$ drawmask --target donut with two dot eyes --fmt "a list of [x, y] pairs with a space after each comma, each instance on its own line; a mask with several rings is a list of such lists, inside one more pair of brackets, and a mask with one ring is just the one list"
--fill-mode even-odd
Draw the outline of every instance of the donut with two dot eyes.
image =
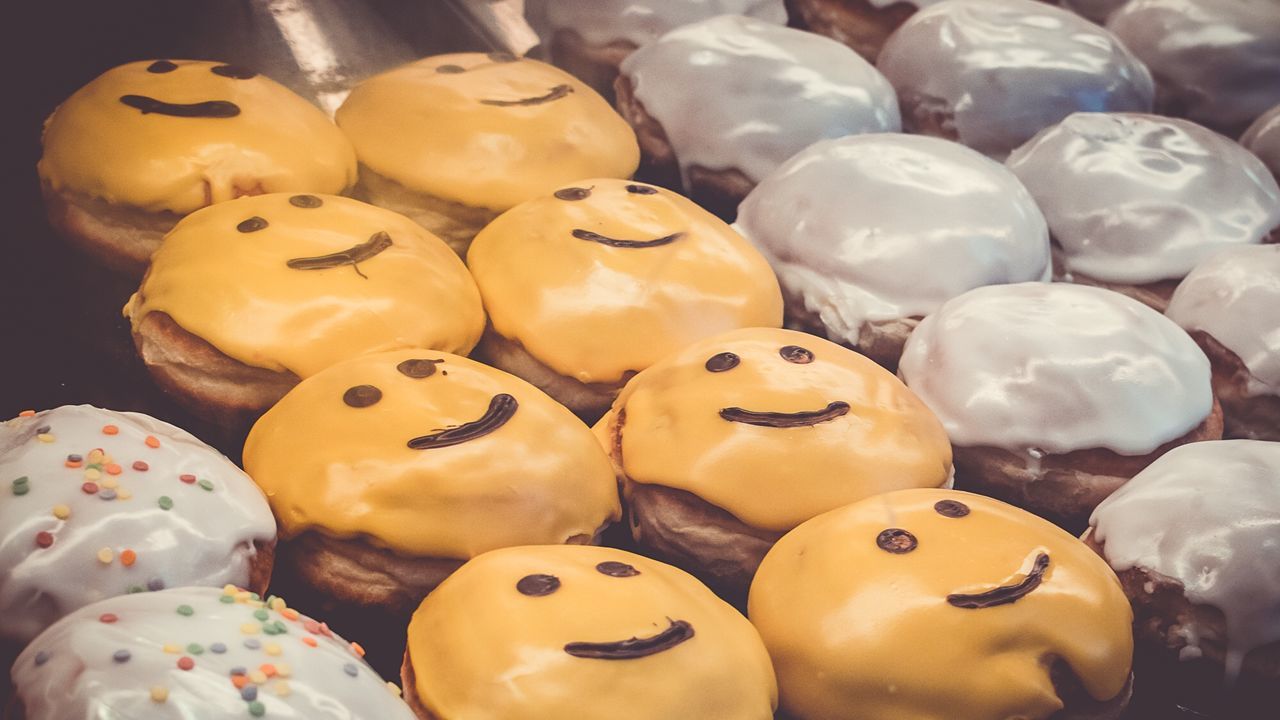
[[728, 597], [741, 599], [761, 558], [782, 534], [816, 515], [875, 494], [904, 488], [944, 486], [951, 478], [951, 449], [940, 422], [896, 377], [863, 356], [819, 338], [789, 330], [756, 328], [728, 332], [692, 345], [637, 375], [626, 385], [610, 412], [593, 429], [611, 455], [625, 495], [632, 532], [640, 546], [693, 572]]

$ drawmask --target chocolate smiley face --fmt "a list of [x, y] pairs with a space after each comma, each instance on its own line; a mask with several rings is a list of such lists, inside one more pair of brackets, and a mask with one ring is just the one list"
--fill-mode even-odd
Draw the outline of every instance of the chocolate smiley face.
[[[624, 239], [613, 237], [580, 227], [575, 227], [569, 232], [574, 238], [615, 248], [632, 249], [652, 248], [670, 244], [686, 236], [686, 230], [680, 230], [644, 240]], [[617, 181], [603, 184], [602, 193], [618, 198], [624, 198], [636, 201], [635, 196], [650, 196], [659, 194], [659, 189], [653, 186]], [[552, 194], [556, 199], [571, 202], [587, 200], [592, 197], [594, 187], [574, 187], [560, 188]], [[627, 216], [634, 217], [636, 213], [623, 211]], [[597, 202], [610, 202], [597, 196]], [[620, 193], [618, 185], [625, 194]]]
[[[151, 113], [184, 118], [230, 118], [240, 115], [241, 109], [236, 103], [226, 100], [209, 100], [181, 103], [163, 101], [147, 95], [133, 94], [120, 95], [119, 102], [136, 109], [144, 115]], [[246, 80], [254, 78], [258, 73], [232, 65], [220, 64], [211, 66], [207, 63], [186, 63], [180, 64], [167, 60], [157, 60], [146, 67], [146, 73], [163, 75], [176, 72], [182, 69], [183, 65], [192, 65], [194, 70], [202, 71], [206, 70], [214, 75], [231, 80]]]

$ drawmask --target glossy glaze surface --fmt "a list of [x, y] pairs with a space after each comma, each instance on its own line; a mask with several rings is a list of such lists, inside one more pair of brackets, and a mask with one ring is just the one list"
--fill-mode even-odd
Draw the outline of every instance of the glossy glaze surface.
[[778, 25], [786, 24], [787, 14], [782, 0], [597, 0], [587, 3], [576, 0], [528, 0], [527, 4], [533, 8], [539, 6], [551, 31], [572, 30], [592, 44], [603, 45], [622, 40], [638, 46], [651, 42], [671, 30], [715, 16], [727, 14], [751, 16]]
[[1271, 110], [1259, 117], [1249, 128], [1241, 138], [1241, 144], [1260, 158], [1275, 178], [1280, 178], [1280, 104]]

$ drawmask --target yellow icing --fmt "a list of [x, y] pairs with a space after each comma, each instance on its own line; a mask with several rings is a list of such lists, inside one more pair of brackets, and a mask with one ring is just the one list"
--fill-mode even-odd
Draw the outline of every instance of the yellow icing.
[[[632, 481], [686, 490], [726, 510], [748, 525], [783, 532], [818, 514], [874, 494], [911, 487], [938, 487], [949, 481], [952, 455], [944, 429], [931, 412], [894, 376], [862, 355], [810, 335], [782, 329], [755, 328], [730, 332], [698, 343], [640, 373], [627, 383], [610, 412], [596, 426], [597, 434], [608, 448], [621, 410], [625, 410], [619, 471]], [[850, 405], [847, 415], [811, 426], [790, 428], [763, 427], [724, 420], [718, 411], [737, 406], [751, 411], [788, 413], [822, 410], [834, 401]], [[725, 351], [740, 356], [740, 363], [731, 370], [710, 373], [705, 366], [708, 359]], [[812, 351], [814, 362], [796, 365], [780, 357], [780, 349], [791, 344]]]
[[[425, 58], [368, 79], [356, 87], [336, 115], [336, 121], [353, 141], [361, 164], [416, 191], [471, 206], [501, 211], [582, 177], [629, 177], [638, 167], [639, 151], [634, 132], [607, 102], [585, 84], [555, 67], [528, 59], [498, 63], [482, 53], [460, 53]], [[543, 96], [562, 84], [572, 90], [558, 100], [527, 106], [498, 106], [481, 101], [507, 102]], [[440, 66], [463, 68], [462, 72], [437, 72]]]
[[[678, 717], [725, 720], [771, 720], [776, 702], [776, 685], [770, 662], [752, 625], [688, 574], [653, 560], [611, 548], [568, 546], [511, 548], [481, 555], [458, 570], [425, 600], [414, 615], [408, 630], [408, 655], [416, 677], [417, 698], [440, 720], [665, 720]], [[651, 636], [667, 628], [670, 620], [684, 620], [693, 626], [693, 637], [674, 647], [643, 658], [607, 660], [569, 656], [563, 646], [573, 642], [608, 642]], [[515, 589], [522, 577], [532, 574], [551, 574], [560, 580], [560, 587], [549, 595], [530, 597]], [[609, 577], [595, 570], [598, 562], [627, 562], [640, 573], [630, 577]]]
[[[782, 301], [776, 277], [763, 257], [729, 226], [680, 195], [650, 186], [613, 179], [575, 181], [572, 186], [591, 190], [582, 200], [562, 200], [549, 193], [526, 202], [500, 216], [478, 235], [466, 256], [496, 333], [520, 343], [535, 358], [559, 373], [584, 382], [615, 382], [698, 340], [740, 327], [781, 325]], [[576, 228], [616, 239], [650, 240], [682, 233], [673, 243], [653, 247], [618, 248], [572, 236]], [[627, 186], [656, 190], [655, 194], [628, 193]]]
[[[575, 535], [593, 536], [602, 525], [620, 516], [616, 485], [606, 457], [581, 421], [537, 389], [518, 378], [458, 356], [426, 350], [402, 350], [365, 356], [336, 365], [300, 383], [254, 425], [244, 448], [245, 471], [265, 490], [286, 539], [311, 528], [339, 538], [366, 536], [378, 544], [414, 556], [464, 559], [495, 548], [524, 544], [560, 543]], [[510, 420], [491, 433], [452, 446], [418, 450], [407, 447], [410, 439], [482, 418], [495, 394], [513, 395], [519, 405]], [[368, 384], [381, 390], [381, 399], [367, 407], [351, 407], [343, 401], [347, 389]], [[411, 378], [396, 368], [407, 359], [443, 359], [429, 377]]]
[[[777, 668], [783, 709], [798, 720], [832, 720], [849, 717], [852, 707], [860, 720], [1043, 720], [1062, 707], [1051, 682], [1046, 658], [1063, 658], [1081, 679], [1087, 692], [1098, 701], [1116, 697], [1128, 679], [1133, 648], [1130, 607], [1115, 575], [1102, 559], [1078, 540], [1036, 516], [992, 499], [955, 491], [916, 488], [870, 498], [811, 520], [782, 538], [767, 555], [751, 587], [749, 615], [766, 642]], [[958, 608], [947, 602], [947, 595], [980, 593], [1023, 580], [1042, 551], [1051, 559], [1043, 584], [1014, 603], [979, 609]], [[916, 550], [894, 555], [877, 547], [877, 535], [889, 528], [905, 529], [918, 539]], [[960, 501], [971, 510], [967, 517], [943, 517], [933, 507], [943, 499]]]
[[[56, 190], [65, 189], [155, 212], [166, 210], [182, 214], [245, 194], [284, 192], [339, 193], [356, 181], [356, 160], [351, 144], [322, 111], [262, 74], [248, 79], [226, 78], [210, 71], [223, 63], [177, 60], [178, 69], [165, 73], [147, 72], [152, 61], [131, 62], [108, 71], [67, 98], [47, 120], [43, 137], [44, 153], [38, 165], [39, 175]], [[240, 115], [228, 118], [192, 118], [142, 112], [119, 101], [124, 95], [139, 95], [177, 104], [230, 101], [240, 107]]]
[[[243, 198], [206, 208], [183, 219], [166, 237], [152, 259], [150, 270], [125, 310], [136, 328], [149, 311], [167, 312], [182, 327], [244, 364], [275, 370], [287, 370], [305, 378], [334, 363], [364, 353], [408, 347], [426, 347], [461, 353], [470, 352], [485, 326], [478, 291], [462, 263], [444, 242], [402, 215], [346, 198], [320, 195], [321, 207], [303, 209], [290, 203], [291, 193]], [[359, 264], [315, 270], [296, 270], [286, 265], [289, 259], [329, 255], [366, 242], [379, 231], [388, 233], [393, 245]], [[240, 232], [237, 225], [253, 216], [266, 220], [269, 226], [253, 232]]]

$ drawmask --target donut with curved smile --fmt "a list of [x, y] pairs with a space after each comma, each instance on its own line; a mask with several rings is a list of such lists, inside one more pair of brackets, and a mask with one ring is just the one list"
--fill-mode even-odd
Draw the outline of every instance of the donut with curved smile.
[[830, 421], [845, 415], [851, 410], [849, 404], [842, 401], [830, 402], [823, 410], [788, 413], [746, 410], [738, 407], [723, 408], [719, 412], [720, 417], [728, 421], [764, 427], [781, 428], [807, 427]]
[[543, 95], [515, 100], [480, 99], [480, 103], [493, 106], [504, 107], [534, 106], [549, 103], [567, 96], [573, 92], [573, 87], [567, 84], [561, 84], [554, 87]]
[[186, 104], [170, 103], [147, 96], [128, 94], [120, 97], [119, 102], [140, 111], [143, 115], [154, 114], [190, 118], [229, 118], [238, 116], [241, 111], [239, 106], [229, 101], [217, 100]]
[[1015, 584], [1002, 586], [986, 592], [975, 594], [951, 594], [947, 596], [947, 602], [956, 607], [967, 609], [982, 609], [1016, 602], [1029, 594], [1040, 586], [1050, 565], [1050, 556], [1042, 552], [1037, 555], [1033, 568], [1022, 581]]
[[409, 440], [407, 444], [410, 449], [425, 450], [453, 446], [490, 434], [505, 425], [514, 415], [518, 408], [517, 400], [509, 394], [503, 393], [493, 396], [487, 410], [479, 419]]
[[695, 633], [691, 624], [683, 620], [671, 620], [668, 617], [669, 627], [661, 632], [644, 638], [633, 637], [624, 641], [602, 642], [572, 642], [565, 645], [564, 649], [567, 654], [580, 658], [610, 660], [622, 660], [642, 658], [668, 650], [692, 638]]
[[357, 264], [370, 259], [393, 245], [392, 239], [384, 230], [373, 234], [367, 242], [358, 244], [342, 251], [320, 256], [289, 259], [286, 263], [287, 267], [297, 270], [321, 270], [350, 265], [360, 277], [368, 279]]
[[583, 229], [574, 229], [571, 234], [578, 239], [599, 243], [607, 246], [621, 248], [642, 248], [655, 247], [669, 244], [681, 238], [686, 233], [678, 232], [665, 236], [649, 240], [638, 240], [616, 239]]

